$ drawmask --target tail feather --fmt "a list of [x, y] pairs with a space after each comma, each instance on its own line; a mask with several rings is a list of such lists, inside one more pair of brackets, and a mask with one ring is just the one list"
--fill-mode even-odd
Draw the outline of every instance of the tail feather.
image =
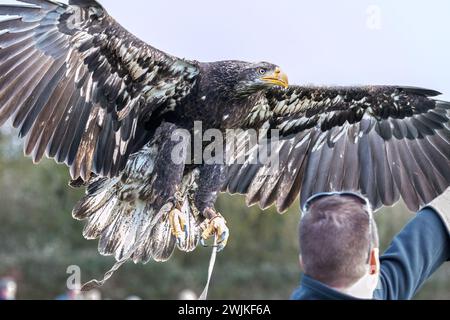
[[86, 220], [83, 236], [90, 240], [99, 239], [99, 253], [106, 256], [114, 255], [117, 261], [125, 259], [131, 259], [136, 263], [146, 263], [152, 260], [163, 262], [169, 260], [176, 247], [185, 252], [191, 252], [197, 247], [200, 239], [199, 218], [193, 211], [188, 198], [185, 197], [181, 212], [186, 223], [186, 238], [177, 244], [172, 232], [169, 220], [169, 214], [174, 205], [170, 201], [161, 208], [151, 207], [154, 205], [138, 199], [131, 201], [122, 200], [117, 192], [121, 183], [119, 179], [111, 180], [101, 178], [92, 182], [88, 189], [88, 194], [74, 207], [73, 216], [79, 220]]
[[101, 179], [100, 181], [96, 181], [91, 185], [95, 185], [95, 187], [89, 187], [87, 194], [84, 198], [80, 200], [73, 210], [72, 214], [74, 219], [79, 220], [85, 220], [104, 208], [107, 203], [113, 200], [114, 195], [111, 189], [113, 185], [111, 182], [106, 179]]
[[[157, 261], [166, 260], [171, 257], [169, 251], [174, 249], [174, 239], [170, 232], [170, 225], [168, 225], [168, 212], [160, 213], [144, 202], [139, 200], [131, 202], [121, 200], [109, 188], [105, 188], [92, 195], [88, 194], [78, 203], [74, 210], [73, 217], [79, 220], [86, 220], [83, 236], [89, 240], [99, 239], [99, 253], [106, 256], [114, 255], [117, 261], [133, 256], [134, 262], [148, 262], [151, 258], [155, 257]], [[103, 184], [104, 187], [111, 187], [109, 184]]]
[[153, 210], [146, 208], [145, 204], [141, 204], [133, 208], [129, 203], [123, 203], [120, 205], [116, 206], [118, 213], [115, 218], [103, 232], [102, 232], [99, 243], [99, 252], [103, 255], [114, 255], [117, 261], [120, 261], [125, 258], [129, 258], [136, 250], [135, 246], [139, 243], [144, 235], [148, 233], [148, 227], [150, 223]]
[[86, 239], [91, 240], [98, 239], [104, 232], [107, 227], [111, 225], [111, 223], [115, 222], [116, 218], [120, 218], [120, 212], [121, 207], [117, 198], [111, 197], [109, 201], [105, 201], [103, 205], [97, 211], [92, 211], [83, 231], [83, 235]]
[[150, 239], [148, 248], [149, 252], [149, 256], [154, 260], [158, 262], [164, 262], [170, 259], [175, 249], [176, 245], [176, 240], [172, 233], [170, 226], [169, 219], [169, 212], [172, 208], [170, 205], [169, 207], [163, 208], [160, 213], [162, 219], [156, 224], [155, 224], [151, 230], [149, 239]]
[[[182, 251], [193, 251], [198, 245], [200, 234], [198, 226], [201, 219], [193, 208], [190, 195], [195, 187], [195, 172], [184, 175], [184, 165], [178, 165], [168, 166], [167, 160], [171, 155], [174, 142], [166, 137], [173, 132], [173, 126], [167, 124], [158, 129], [153, 140], [138, 152], [131, 156], [121, 177], [109, 178], [93, 177], [87, 184], [87, 192], [74, 209], [73, 216], [79, 220], [87, 220], [83, 235], [88, 239], [99, 239], [99, 251], [102, 255], [113, 256], [120, 262], [131, 259], [136, 263], [141, 262], [146, 263], [151, 260], [160, 261], [165, 261], [169, 259], [177, 246]], [[182, 203], [181, 211], [184, 219], [187, 223], [185, 238], [177, 243], [176, 238], [172, 233], [169, 218], [170, 213], [173, 208], [175, 198]]]

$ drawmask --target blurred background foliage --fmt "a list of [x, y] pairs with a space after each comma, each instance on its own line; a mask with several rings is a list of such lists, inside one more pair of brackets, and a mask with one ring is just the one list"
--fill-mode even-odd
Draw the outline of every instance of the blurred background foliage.
[[[67, 188], [68, 170], [63, 166], [59, 166], [48, 160], [35, 167], [30, 160], [23, 157], [20, 143], [7, 131], [0, 131], [0, 276], [13, 276], [19, 281], [18, 299], [51, 299], [66, 291], [67, 267], [75, 264], [81, 268], [83, 282], [102, 276], [114, 263], [113, 259], [99, 256], [96, 241], [85, 241], [81, 235], [83, 224], [71, 218], [72, 207], [82, 195], [82, 191]], [[218, 203], [218, 209], [226, 215], [231, 232], [230, 245], [218, 257], [210, 294], [210, 299], [287, 299], [299, 282], [297, 231], [299, 216], [298, 204], [282, 217], [272, 209], [262, 212], [257, 208], [246, 208], [242, 197], [222, 195]], [[181, 290], [190, 289], [199, 294], [205, 283], [210, 253], [209, 249], [200, 248], [195, 252], [188, 255], [177, 252], [168, 263], [160, 264], [136, 265], [129, 263], [122, 267], [101, 290], [104, 298], [121, 299], [134, 294], [145, 299], [177, 299]], [[400, 205], [395, 208], [386, 209], [377, 216], [383, 249], [412, 216]], [[447, 264], [428, 282], [419, 295], [418, 299], [450, 299], [450, 268]]]

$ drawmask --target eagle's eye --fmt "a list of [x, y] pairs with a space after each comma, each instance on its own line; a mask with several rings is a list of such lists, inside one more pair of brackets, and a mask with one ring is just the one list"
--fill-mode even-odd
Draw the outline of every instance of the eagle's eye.
[[263, 75], [267, 73], [267, 70], [263, 68], [260, 68], [259, 71], [260, 74]]

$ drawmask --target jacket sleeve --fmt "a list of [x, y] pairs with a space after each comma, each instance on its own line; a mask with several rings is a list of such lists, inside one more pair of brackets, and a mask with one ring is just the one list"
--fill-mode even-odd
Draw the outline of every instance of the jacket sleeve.
[[441, 218], [446, 228], [450, 235], [450, 187], [443, 195], [434, 200], [434, 201], [430, 203], [428, 207], [433, 209]]
[[[395, 237], [390, 247], [381, 258], [381, 274], [379, 286], [374, 295], [374, 299], [387, 300], [407, 300], [412, 299], [428, 278], [444, 263], [450, 259], [450, 226], [449, 222], [450, 213], [449, 206], [450, 202], [446, 202], [447, 199], [441, 198], [419, 212], [415, 218]], [[446, 197], [450, 197], [448, 191]]]

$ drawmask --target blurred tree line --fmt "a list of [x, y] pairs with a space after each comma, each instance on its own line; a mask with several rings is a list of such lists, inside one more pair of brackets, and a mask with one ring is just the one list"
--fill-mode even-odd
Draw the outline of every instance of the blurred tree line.
[[[97, 252], [97, 241], [85, 241], [81, 235], [83, 224], [71, 218], [72, 207], [82, 195], [82, 191], [70, 189], [67, 184], [69, 178], [67, 169], [47, 160], [35, 167], [30, 160], [23, 157], [21, 144], [8, 131], [0, 131], [0, 276], [14, 276], [18, 281], [19, 286], [18, 299], [52, 299], [66, 290], [67, 268], [75, 264], [82, 269], [82, 282], [101, 277], [114, 263], [113, 258], [101, 257]], [[255, 207], [247, 208], [242, 197], [222, 195], [218, 203], [218, 209], [226, 215], [231, 232], [229, 246], [218, 257], [210, 294], [210, 299], [287, 299], [299, 282], [297, 231], [299, 216], [298, 204], [282, 217], [272, 209], [264, 212]], [[190, 255], [177, 252], [169, 262], [162, 264], [135, 265], [131, 262], [122, 267], [101, 290], [105, 298], [122, 299], [133, 294], [146, 299], [176, 299], [182, 290], [191, 289], [199, 295], [205, 283], [211, 249], [200, 248]], [[402, 206], [383, 210], [377, 217], [384, 249], [411, 216]], [[448, 265], [443, 267], [423, 289], [418, 299], [450, 299], [450, 269]]]

